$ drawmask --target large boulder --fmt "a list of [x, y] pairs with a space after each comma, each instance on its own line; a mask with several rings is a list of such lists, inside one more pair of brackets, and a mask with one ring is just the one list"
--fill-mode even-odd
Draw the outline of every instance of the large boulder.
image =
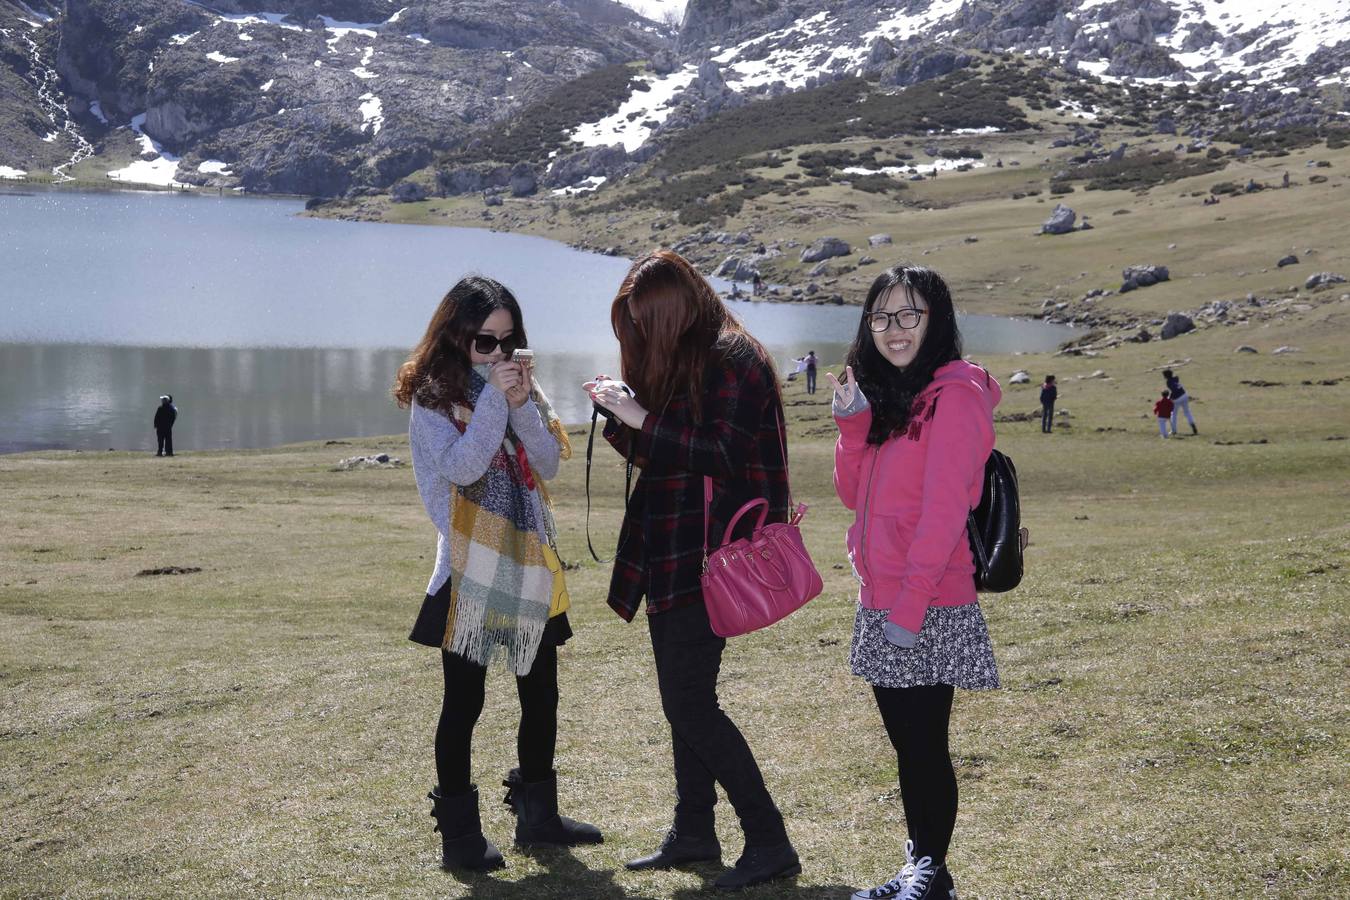
[[1063, 234], [1072, 231], [1078, 215], [1070, 208], [1061, 203], [1056, 205], [1050, 217], [1041, 225], [1041, 234]]
[[758, 269], [738, 255], [730, 255], [722, 262], [714, 272], [714, 276], [723, 278], [733, 281], [752, 281], [760, 274]]
[[1305, 289], [1310, 290], [1333, 284], [1346, 282], [1346, 278], [1338, 274], [1327, 272], [1321, 272], [1309, 276], [1305, 282]]
[[852, 251], [848, 243], [840, 239], [832, 237], [825, 237], [817, 240], [803, 250], [800, 256], [801, 263], [815, 263], [835, 257], [848, 256]]
[[892, 236], [887, 233], [879, 233], [869, 237], [869, 246], [873, 247], [892, 244]]
[[508, 185], [511, 194], [516, 197], [522, 197], [534, 194], [538, 188], [538, 182], [537, 177], [533, 169], [528, 163], [519, 162], [512, 168]]
[[555, 188], [575, 186], [584, 182], [589, 178], [597, 176], [611, 178], [629, 166], [629, 158], [623, 144], [617, 143], [613, 145], [590, 147], [568, 155], [555, 158], [542, 178], [544, 186]]
[[390, 191], [391, 201], [398, 203], [419, 202], [427, 199], [428, 193], [423, 185], [405, 180], [393, 185]]
[[1134, 282], [1136, 287], [1145, 287], [1170, 279], [1169, 269], [1165, 266], [1153, 265], [1133, 265], [1122, 269], [1122, 278], [1124, 282]]
[[1162, 327], [1161, 336], [1163, 340], [1168, 340], [1177, 336], [1195, 330], [1195, 324], [1191, 318], [1182, 313], [1170, 312], [1167, 317]]

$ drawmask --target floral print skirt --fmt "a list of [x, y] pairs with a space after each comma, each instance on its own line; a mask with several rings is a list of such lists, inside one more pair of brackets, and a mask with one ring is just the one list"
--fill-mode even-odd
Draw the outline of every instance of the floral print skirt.
[[978, 602], [959, 606], [929, 606], [916, 645], [913, 649], [898, 648], [885, 639], [883, 627], [889, 613], [887, 609], [874, 610], [857, 607], [850, 657], [851, 671], [875, 687], [897, 688], [941, 684], [972, 690], [999, 688], [998, 671], [986, 623]]

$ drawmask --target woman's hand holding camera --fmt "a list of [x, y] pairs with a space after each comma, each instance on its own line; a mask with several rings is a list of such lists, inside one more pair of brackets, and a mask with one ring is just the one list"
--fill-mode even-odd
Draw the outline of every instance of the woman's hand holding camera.
[[529, 398], [532, 382], [530, 375], [521, 364], [512, 362], [500, 362], [492, 364], [486, 381], [505, 395], [511, 407], [518, 408]]
[[603, 374], [583, 384], [583, 388], [588, 391], [592, 401], [612, 413], [614, 418], [634, 429], [641, 429], [648, 413], [621, 382], [613, 380]]

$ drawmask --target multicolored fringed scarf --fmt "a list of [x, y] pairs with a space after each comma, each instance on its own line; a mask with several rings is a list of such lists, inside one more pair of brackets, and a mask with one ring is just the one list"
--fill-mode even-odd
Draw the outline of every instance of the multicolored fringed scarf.
[[[546, 504], [542, 504], [544, 521], [540, 522], [529, 492], [536, 480], [509, 427], [484, 476], [470, 485], [457, 485], [450, 499], [451, 600], [444, 647], [486, 667], [500, 647], [505, 651], [504, 664], [518, 676], [530, 672], [549, 615], [553, 581], [542, 547], [541, 530], [553, 542], [554, 526]], [[471, 373], [467, 404], [455, 404], [450, 418], [462, 434], [472, 419], [473, 407], [486, 383], [477, 371]], [[552, 434], [563, 433], [545, 396], [536, 388], [533, 396]]]

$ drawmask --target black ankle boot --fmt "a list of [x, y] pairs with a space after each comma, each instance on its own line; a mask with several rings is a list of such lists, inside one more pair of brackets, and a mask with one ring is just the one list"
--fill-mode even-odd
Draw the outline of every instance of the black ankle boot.
[[711, 829], [706, 835], [682, 831], [677, 826], [671, 828], [660, 846], [654, 853], [631, 860], [625, 864], [626, 868], [633, 871], [667, 869], [684, 864], [706, 861], [721, 861], [720, 843]]
[[449, 797], [443, 796], [437, 786], [426, 796], [433, 801], [432, 816], [438, 821], [435, 830], [440, 832], [442, 840], [442, 868], [476, 871], [488, 871], [505, 867], [505, 862], [498, 848], [482, 834], [478, 803], [478, 792], [476, 786], [471, 786], [469, 792]]
[[503, 785], [509, 789], [504, 802], [513, 808], [517, 817], [515, 843], [520, 846], [599, 844], [603, 842], [603, 835], [596, 826], [559, 815], [556, 771], [542, 781], [524, 782], [519, 769], [512, 769]]
[[747, 846], [733, 869], [716, 879], [715, 886], [718, 890], [734, 891], [783, 877], [795, 876], [801, 872], [800, 860], [790, 842], [786, 840], [778, 844], [755, 846]]

